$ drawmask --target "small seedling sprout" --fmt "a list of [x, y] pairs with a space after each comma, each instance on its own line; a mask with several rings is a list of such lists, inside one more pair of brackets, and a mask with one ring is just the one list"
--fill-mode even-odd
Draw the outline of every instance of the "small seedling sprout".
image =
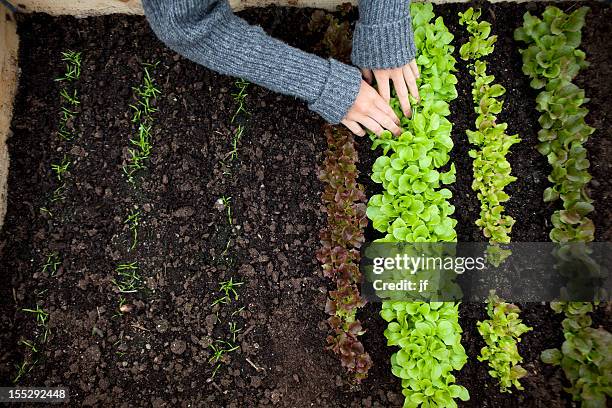
[[233, 115], [231, 119], [231, 123], [234, 123], [236, 118], [242, 113], [248, 116], [248, 112], [246, 109], [245, 104], [245, 100], [248, 95], [246, 92], [249, 82], [245, 80], [239, 79], [234, 83], [238, 90], [238, 92], [232, 93], [232, 97], [237, 104], [238, 105], [237, 109]]
[[141, 215], [140, 211], [132, 210], [128, 216], [124, 223], [127, 224], [131, 232], [132, 238], [132, 243], [129, 250], [133, 250], [137, 244], [138, 238], [138, 228], [140, 221], [140, 215]]
[[[62, 89], [60, 92], [60, 96], [65, 100], [72, 106], [76, 106], [80, 105], [80, 101], [78, 99], [78, 94], [76, 89], [74, 90], [72, 95], [70, 95], [66, 89]], [[75, 113], [68, 111], [73, 114]]]
[[68, 169], [71, 164], [70, 160], [68, 159], [66, 155], [65, 155], [60, 163], [52, 163], [51, 168], [52, 170], [55, 174], [58, 181], [62, 181], [62, 176], [63, 178], [64, 173], [66, 173]]
[[142, 278], [138, 272], [138, 267], [137, 262], [132, 262], [118, 265], [115, 271], [118, 273], [119, 277], [118, 279], [113, 279], [112, 282], [118, 289], [120, 293], [133, 293], [137, 292], [140, 288], [142, 283]]
[[20, 309], [24, 312], [30, 313], [34, 315], [39, 326], [46, 327], [49, 318], [49, 314], [43, 309], [38, 305], [36, 305], [36, 309], [30, 309], [26, 308]]
[[48, 255], [45, 263], [43, 266], [42, 272], [45, 273], [49, 272], [52, 277], [56, 274], [58, 269], [62, 262], [61, 261], [57, 252], [52, 252], [52, 253]]
[[79, 78], [81, 73], [81, 52], [75, 52], [70, 50], [62, 53], [62, 59], [66, 64], [66, 71], [63, 77], [57, 78], [56, 81], [71, 81], [75, 80]]
[[226, 212], [229, 224], [232, 225], [233, 221], [232, 217], [231, 202], [231, 197], [222, 196], [220, 199], [223, 205], [226, 209]]
[[31, 341], [23, 339], [18, 343], [21, 344], [25, 346], [31, 350], [33, 352], [31, 353], [36, 353], [39, 351], [35, 343]]

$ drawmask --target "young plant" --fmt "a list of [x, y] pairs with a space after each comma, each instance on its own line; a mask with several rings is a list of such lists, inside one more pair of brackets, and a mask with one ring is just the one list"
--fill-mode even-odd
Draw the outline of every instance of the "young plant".
[[[511, 167], [506, 158], [511, 146], [521, 141], [517, 135], [507, 135], [507, 123], [497, 123], [497, 115], [502, 111], [503, 101], [498, 99], [506, 92], [505, 87], [494, 83], [495, 77], [487, 74], [487, 63], [481, 59], [494, 51], [495, 36], [490, 36], [491, 24], [485, 21], [478, 22], [481, 12], [470, 7], [465, 13], [459, 13], [460, 18], [459, 23], [467, 26], [467, 30], [470, 34], [469, 41], [461, 47], [460, 54], [462, 59], [472, 61], [470, 73], [474, 79], [472, 93], [477, 115], [476, 130], [467, 130], [468, 140], [479, 149], [470, 150], [469, 154], [473, 159], [474, 180], [471, 188], [477, 192], [481, 205], [480, 219], [475, 222], [482, 230], [485, 236], [493, 244], [510, 242], [510, 233], [515, 221], [510, 215], [503, 215], [504, 210], [503, 203], [509, 200], [509, 196], [503, 191], [506, 186], [517, 179], [511, 175]], [[501, 248], [498, 254], [502, 257]], [[498, 257], [494, 262], [501, 261]]]
[[142, 276], [139, 274], [137, 262], [127, 263], [118, 265], [115, 270], [118, 275], [118, 279], [113, 279], [112, 282], [117, 288], [120, 293], [134, 293], [141, 289], [143, 281]]
[[66, 155], [64, 155], [62, 161], [58, 163], [52, 163], [51, 166], [52, 171], [54, 172], [58, 181], [62, 181], [64, 175], [68, 170], [68, 169], [71, 164], [71, 162]]
[[231, 303], [232, 299], [236, 301], [240, 298], [236, 289], [236, 288], [243, 285], [243, 282], [234, 282], [232, 277], [228, 280], [219, 283], [219, 291], [224, 295], [215, 300], [211, 305], [212, 306], [220, 303], [225, 304]]
[[235, 85], [238, 91], [231, 94], [234, 100], [237, 105], [237, 108], [233, 115], [231, 119], [231, 123], [234, 123], [237, 117], [241, 115], [247, 115], [249, 114], [246, 108], [245, 100], [248, 95], [246, 92], [247, 89], [250, 84], [247, 80], [239, 79], [235, 81]]
[[45, 264], [43, 265], [42, 272], [45, 273], [49, 273], [52, 278], [57, 272], [59, 267], [62, 263], [58, 253], [56, 252], [52, 252], [47, 256]]
[[606, 407], [607, 396], [612, 395], [612, 347], [612, 335], [605, 329], [591, 327], [592, 323], [589, 313], [593, 311], [593, 304], [581, 302], [559, 302], [550, 304], [555, 313], [565, 313], [566, 318], [562, 322], [565, 341], [560, 349], [549, 349], [542, 352], [541, 358], [544, 363], [560, 366], [564, 372], [571, 385], [564, 390], [572, 394], [573, 400], [580, 403], [583, 408], [592, 408]]
[[143, 83], [137, 87], [133, 87], [134, 95], [136, 102], [130, 105], [132, 112], [132, 122], [137, 125], [137, 135], [130, 139], [130, 144], [135, 147], [127, 149], [130, 156], [127, 163], [123, 167], [123, 171], [130, 183], [134, 183], [134, 177], [135, 173], [146, 168], [146, 163], [150, 156], [152, 148], [151, 132], [153, 120], [152, 114], [158, 111], [153, 105], [157, 97], [161, 92], [156, 86], [150, 72], [159, 64], [157, 63], [151, 64], [145, 63], [143, 66], [144, 70]]
[[520, 310], [518, 306], [504, 302], [492, 291], [487, 302], [487, 312], [490, 319], [477, 323], [478, 330], [487, 345], [482, 348], [478, 361], [489, 361], [489, 374], [494, 378], [498, 379], [501, 391], [511, 393], [512, 386], [519, 390], [524, 389], [518, 380], [527, 374], [526, 370], [518, 364], [523, 360], [518, 351], [517, 344], [520, 340], [520, 336], [533, 329], [522, 323], [519, 317]]
[[81, 52], [76, 52], [70, 50], [62, 53], [62, 59], [65, 63], [65, 72], [63, 76], [55, 80], [57, 81], [66, 81], [70, 82], [80, 78], [81, 70], [81, 63], [82, 57]]
[[[372, 221], [375, 229], [386, 235], [379, 241], [394, 242], [456, 242], [455, 226], [457, 221], [451, 217], [455, 209], [447, 200], [452, 197], [451, 191], [441, 186], [455, 182], [455, 167], [451, 165], [447, 172], [438, 171], [450, 161], [449, 153], [453, 146], [451, 135], [452, 125], [446, 116], [450, 115], [448, 102], [457, 97], [455, 70], [456, 60], [451, 56], [454, 48], [451, 44], [453, 36], [446, 27], [441, 16], [434, 20], [433, 5], [412, 3], [411, 8], [415, 42], [419, 55], [417, 62], [421, 74], [418, 83], [421, 101], [413, 107], [413, 118], [403, 117], [397, 98], [392, 98], [391, 105], [399, 116], [403, 132], [397, 139], [386, 131], [380, 139], [373, 136], [373, 149], [382, 146], [384, 155], [377, 159], [373, 167], [372, 180], [383, 185], [384, 193], [372, 197], [368, 203], [367, 215]], [[392, 373], [402, 379], [404, 407], [457, 407], [456, 399], [469, 400], [467, 388], [454, 384], [455, 378], [451, 371], [461, 369], [468, 358], [460, 342], [462, 330], [458, 322], [458, 304], [449, 302], [425, 302], [385, 301], [380, 315], [389, 323], [385, 333], [388, 346], [396, 346], [400, 349], [391, 357]]]
[[76, 106], [80, 105], [80, 102], [78, 98], [77, 90], [75, 88], [71, 96], [65, 88], [60, 91], [60, 95], [65, 101], [71, 105], [76, 107]]
[[27, 309], [29, 308], [20, 309], [24, 312], [30, 313], [34, 315], [38, 326], [42, 328], [42, 343], [45, 343], [49, 337], [50, 331], [49, 326], [48, 328], [49, 313], [47, 312], [37, 304], [35, 309]]
[[140, 222], [140, 217], [141, 213], [137, 210], [132, 210], [124, 222], [124, 224], [127, 224], [131, 232], [132, 239], [132, 243], [129, 250], [133, 250], [136, 246], [138, 241], [138, 229]]
[[220, 197], [218, 201], [222, 207], [226, 210], [227, 219], [230, 226], [233, 224], [232, 212], [231, 205], [231, 197], [223, 196], [221, 197]]
[[563, 210], [556, 210], [552, 217], [553, 228], [549, 235], [553, 242], [593, 241], [594, 237], [594, 224], [587, 216], [593, 209], [592, 201], [588, 194], [587, 185], [591, 178], [588, 172], [590, 164], [586, 156], [584, 145], [595, 130], [584, 123], [588, 110], [582, 106], [588, 101], [583, 91], [571, 82], [581, 69], [587, 66], [584, 52], [578, 48], [581, 41], [581, 33], [588, 7], [582, 7], [567, 15], [556, 7], [550, 6], [545, 10], [541, 19], [531, 15], [528, 11], [524, 16], [524, 25], [516, 30], [514, 36], [516, 40], [527, 44], [528, 48], [521, 50], [523, 61], [523, 72], [532, 79], [531, 84], [535, 89], [545, 89], [538, 95], [536, 108], [542, 113], [539, 121], [542, 128], [538, 134], [540, 144], [538, 148], [539, 152], [547, 157], [552, 169], [549, 179], [554, 185], [544, 190], [544, 202], [553, 202], [560, 198], [563, 203]]
[[364, 241], [364, 230], [367, 225], [367, 219], [365, 215], [365, 203], [366, 199], [363, 187], [357, 183], [358, 171], [356, 165], [358, 159], [352, 134], [346, 130], [327, 126], [325, 130], [328, 147], [323, 165], [319, 173], [319, 178], [325, 185], [322, 199], [327, 217], [327, 225], [320, 233], [321, 248], [317, 252], [317, 257], [322, 265], [324, 276], [332, 280], [337, 288], [329, 292], [325, 310], [330, 316], [327, 321], [333, 333], [327, 337], [328, 348], [339, 356], [342, 364], [352, 376], [353, 380], [358, 383], [367, 377], [368, 370], [372, 365], [372, 360], [357, 337], [365, 333], [360, 321], [356, 319], [357, 310], [365, 304], [359, 293], [358, 285], [363, 281], [359, 268], [359, 249]]
[[476, 60], [490, 54], [494, 51], [494, 44], [497, 39], [496, 35], [491, 36], [491, 24], [486, 21], [478, 21], [481, 15], [481, 9], [474, 10], [471, 6], [463, 13], [459, 12], [459, 25], [465, 25], [470, 36], [469, 41], [461, 46], [460, 51], [460, 55], [463, 60]]
[[217, 372], [223, 363], [227, 361], [228, 354], [239, 349], [239, 346], [223, 340], [216, 340], [217, 345], [213, 343], [209, 345], [214, 354], [209, 358], [209, 364], [214, 365], [215, 367], [211, 376], [211, 379], [215, 377]]

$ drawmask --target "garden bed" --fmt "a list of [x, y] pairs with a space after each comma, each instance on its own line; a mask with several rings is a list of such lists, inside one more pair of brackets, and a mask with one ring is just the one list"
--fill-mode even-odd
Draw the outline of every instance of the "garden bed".
[[[32, 369], [18, 382], [22, 385], [69, 386], [74, 403], [93, 405], [281, 406], [285, 407], [402, 406], [401, 382], [391, 374], [379, 306], [370, 304], [359, 315], [367, 331], [362, 340], [375, 365], [361, 387], [348, 387], [337, 359], [324, 349], [327, 330], [324, 308], [328, 285], [315, 256], [325, 218], [320, 208], [322, 185], [316, 174], [326, 148], [322, 121], [300, 102], [253, 85], [247, 87], [244, 112], [234, 120], [237, 105], [235, 80], [212, 72], [173, 53], [156, 39], [143, 17], [111, 16], [80, 19], [33, 14], [19, 18], [21, 76], [9, 142], [10, 159], [8, 210], [0, 240], [0, 344], [0, 379], [7, 386], [30, 351], [19, 342], [40, 329], [25, 309], [40, 303], [49, 314], [49, 338]], [[490, 70], [508, 91], [500, 119], [524, 140], [508, 156], [517, 181], [508, 187], [507, 212], [516, 219], [513, 241], [547, 241], [553, 207], [541, 202], [550, 168], [537, 149], [538, 114], [535, 110], [536, 91], [530, 88], [513, 35], [526, 10], [543, 11], [544, 5], [503, 3], [483, 6], [483, 14], [499, 37]], [[525, 391], [504, 395], [476, 357], [484, 345], [474, 323], [487, 317], [484, 305], [462, 304], [459, 313], [469, 363], [457, 373], [457, 383], [469, 388], [471, 399], [460, 406], [487, 407], [571, 407], [561, 369], [540, 362], [541, 350], [562, 345], [561, 317], [542, 304], [522, 304], [524, 322], [535, 329], [524, 335], [520, 347], [529, 375], [522, 380]], [[591, 65], [576, 78], [590, 100], [587, 122], [597, 129], [588, 144], [597, 241], [612, 240], [612, 134], [607, 125], [612, 119], [609, 104], [612, 51], [606, 41], [612, 31], [612, 9], [592, 2], [581, 44]], [[475, 223], [480, 206], [472, 189], [472, 163], [465, 131], [474, 125], [470, 78], [465, 63], [458, 62], [458, 98], [450, 104], [457, 182], [452, 186], [459, 241], [484, 241]], [[143, 81], [143, 63], [157, 62], [151, 73], [160, 91], [152, 121], [152, 155], [147, 169], [134, 185], [129, 184], [122, 170], [134, 130], [129, 105], [134, 103], [133, 89]], [[260, 24], [271, 34], [305, 50], [313, 50], [323, 34], [308, 31], [311, 9], [265, 8], [240, 13], [251, 22]], [[60, 53], [69, 49], [82, 52], [81, 77], [74, 84], [82, 100], [69, 126], [78, 136], [68, 145], [56, 136], [61, 106], [58, 81], [65, 69]], [[113, 285], [118, 264], [137, 261], [143, 289], [125, 296], [125, 306]], [[368, 198], [381, 189], [368, 178], [376, 156], [367, 138], [357, 139], [360, 161], [358, 165]], [[435, 6], [455, 37], [456, 53], [468, 34], [458, 24], [457, 13], [467, 8], [464, 3]], [[66, 200], [54, 203], [49, 200], [59, 183], [49, 164], [61, 162], [66, 154], [73, 158], [65, 176]], [[213, 342], [229, 338], [238, 349], [211, 363]], [[231, 278], [238, 283], [228, 302], [219, 302], [219, 284]], [[612, 330], [610, 313], [601, 307], [593, 314], [595, 324]], [[136, 210], [141, 214], [136, 246], [126, 218]], [[52, 253], [61, 254], [61, 266], [53, 273], [40, 270]], [[234, 158], [232, 141], [239, 125], [243, 129]], [[365, 238], [376, 238], [369, 229]]]

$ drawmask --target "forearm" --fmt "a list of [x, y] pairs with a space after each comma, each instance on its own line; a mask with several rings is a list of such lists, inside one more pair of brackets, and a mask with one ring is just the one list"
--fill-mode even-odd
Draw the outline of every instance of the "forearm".
[[332, 60], [325, 60], [297, 49], [270, 37], [259, 27], [251, 26], [233, 14], [227, 1], [211, 0], [143, 0], [145, 12], [154, 31], [169, 47], [191, 60], [223, 74], [239, 77], [278, 92], [300, 98], [308, 102], [310, 108], [332, 123], [338, 123], [346, 113], [354, 101], [359, 90], [360, 74], [357, 69]]
[[352, 59], [353, 63], [361, 68], [378, 69], [397, 68], [405, 65], [415, 58], [415, 50], [410, 9], [410, 0], [359, 0], [359, 13], [360, 17], [354, 32]]

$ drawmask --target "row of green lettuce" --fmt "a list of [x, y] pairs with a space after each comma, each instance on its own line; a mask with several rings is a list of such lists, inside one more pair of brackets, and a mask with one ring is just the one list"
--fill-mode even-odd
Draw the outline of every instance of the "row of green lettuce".
[[[572, 82], [581, 69], [588, 65], [584, 51], [579, 49], [588, 8], [583, 6], [570, 13], [566, 13], [556, 7], [548, 6], [540, 18], [525, 12], [523, 26], [515, 31], [514, 38], [528, 47], [521, 50], [524, 73], [531, 78], [531, 86], [541, 91], [537, 98], [537, 109], [541, 114], [539, 121], [542, 128], [538, 134], [539, 152], [547, 158], [552, 170], [548, 180], [554, 185], [546, 189], [544, 196], [546, 203], [561, 200], [563, 208], [554, 212], [552, 219], [553, 228], [549, 235], [552, 241], [560, 243], [591, 242], [595, 236], [595, 225], [588, 216], [594, 209], [588, 193], [588, 184], [591, 179], [588, 169], [590, 165], [584, 145], [595, 130], [584, 122], [589, 110], [584, 106], [588, 101], [584, 91]], [[594, 310], [594, 304], [577, 302], [569, 303], [556, 302], [550, 305], [554, 311], [565, 315], [562, 325], [565, 340], [560, 349], [550, 349], [543, 352], [541, 357], [545, 363], [561, 366], [570, 384], [566, 389], [583, 408], [607, 406], [607, 397], [612, 396], [612, 335], [603, 328], [592, 327], [592, 319], [588, 314]], [[591, 266], [585, 263], [582, 273], [587, 273]], [[588, 259], [588, 252], [585, 248], [584, 259]]]
[[[403, 132], [397, 139], [387, 132], [378, 138], [373, 136], [373, 149], [382, 148], [383, 153], [373, 165], [372, 180], [383, 185], [384, 193], [372, 196], [368, 203], [367, 215], [376, 230], [385, 235], [377, 241], [394, 242], [456, 242], [456, 220], [452, 218], [455, 208], [448, 201], [452, 196], [451, 191], [443, 186], [455, 182], [455, 165], [447, 166], [453, 144], [451, 137], [452, 124], [446, 117], [450, 115], [449, 102], [457, 97], [455, 70], [456, 61], [452, 55], [454, 48], [451, 44], [453, 36], [448, 30], [441, 17], [435, 18], [432, 5], [427, 3], [411, 5], [415, 42], [418, 54], [417, 63], [421, 74], [418, 83], [421, 102], [415, 105], [411, 119], [402, 115], [397, 98], [392, 100], [392, 106], [400, 118]], [[462, 330], [459, 324], [458, 304], [449, 302], [424, 302], [384, 301], [382, 307], [381, 315], [388, 325], [384, 333], [388, 346], [400, 348], [391, 357], [392, 373], [401, 379], [405, 400], [404, 407], [457, 407], [455, 399], [468, 400], [469, 394], [466, 388], [455, 383], [454, 371], [462, 368], [468, 359], [461, 341]]]
[[[486, 21], [479, 21], [482, 10], [470, 7], [463, 13], [459, 13], [459, 23], [466, 26], [470, 40], [460, 47], [460, 58], [469, 62], [470, 73], [474, 80], [472, 87], [473, 100], [477, 117], [475, 123], [476, 129], [467, 131], [468, 141], [476, 147], [468, 153], [473, 159], [474, 180], [472, 185], [481, 203], [480, 219], [476, 223], [492, 245], [488, 252], [488, 258], [493, 265], [501, 262], [510, 252], [500, 248], [497, 244], [510, 242], [510, 233], [515, 220], [509, 215], [502, 215], [504, 210], [503, 203], [509, 200], [509, 195], [504, 192], [504, 187], [517, 179], [511, 175], [511, 167], [506, 157], [512, 145], [520, 142], [519, 136], [506, 134], [508, 123], [499, 123], [497, 116], [502, 110], [504, 101], [499, 99], [507, 91], [502, 85], [495, 83], [495, 77], [487, 73], [487, 62], [483, 59], [494, 52], [497, 36], [491, 34], [491, 24]], [[510, 392], [512, 386], [523, 390], [519, 380], [528, 373], [520, 364], [523, 360], [518, 351], [518, 344], [521, 335], [533, 329], [523, 324], [519, 316], [520, 310], [516, 305], [507, 303], [492, 293], [487, 302], [488, 319], [477, 323], [478, 330], [486, 344], [478, 357], [479, 361], [488, 361], [490, 375], [499, 381], [501, 392]]]

